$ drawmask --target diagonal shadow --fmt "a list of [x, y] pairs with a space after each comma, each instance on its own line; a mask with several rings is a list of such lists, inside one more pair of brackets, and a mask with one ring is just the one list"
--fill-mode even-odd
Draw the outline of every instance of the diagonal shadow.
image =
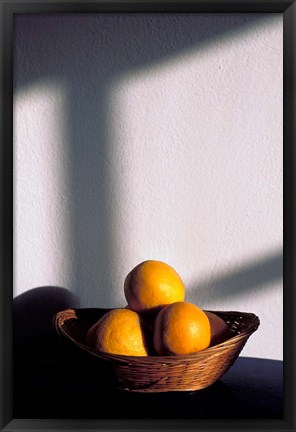
[[237, 297], [243, 296], [246, 292], [250, 293], [272, 282], [282, 280], [283, 274], [283, 255], [281, 251], [278, 251], [272, 255], [255, 262], [249, 263], [239, 268], [231, 269], [225, 273], [215, 274], [215, 276], [207, 281], [194, 283], [189, 288], [189, 293], [193, 292], [198, 293], [199, 297], [210, 304], [212, 298], [216, 301], [231, 299]]
[[[15, 43], [14, 48], [14, 58], [16, 67], [14, 71], [14, 88], [17, 92], [33, 82], [47, 78], [61, 79], [66, 82], [81, 81], [88, 75], [90, 81], [95, 87], [99, 86], [104, 87], [106, 78], [112, 78], [121, 73], [134, 71], [138, 68], [159, 65], [188, 51], [207, 49], [212, 42], [223, 41], [223, 38], [234, 38], [244, 31], [249, 31], [259, 23], [267, 24], [274, 14], [261, 13], [231, 14], [224, 13], [194, 14], [130, 13], [118, 14], [114, 13], [94, 14], [16, 14], [14, 18]], [[93, 75], [94, 69], [103, 74], [95, 76], [95, 83]], [[79, 76], [75, 75], [79, 71]]]
[[[72, 252], [73, 282], [71, 289], [81, 297], [83, 306], [89, 306], [94, 292], [102, 296], [101, 307], [112, 306], [113, 293], [120, 288], [112, 285], [112, 277], [108, 277], [116, 266], [116, 230], [112, 224], [114, 219], [114, 204], [111, 200], [111, 184], [114, 167], [110, 165], [111, 159], [109, 129], [113, 125], [108, 125], [109, 93], [114, 82], [124, 73], [132, 73], [142, 68], [158, 65], [192, 50], [197, 53], [210, 48], [211, 44], [229, 37], [235, 38], [238, 34], [251, 28], [259, 22], [263, 25], [273, 16], [266, 14], [83, 14], [20, 14], [15, 16], [14, 92], [19, 92], [34, 83], [50, 80], [64, 83], [67, 96], [67, 107], [65, 115], [65, 125], [68, 135], [68, 171], [65, 175], [69, 178], [70, 195], [69, 206], [71, 237], [69, 248]], [[247, 274], [242, 273], [241, 279], [246, 278], [245, 286], [249, 285], [250, 279]], [[232, 282], [225, 281], [225, 286], [234, 286], [237, 275]]]

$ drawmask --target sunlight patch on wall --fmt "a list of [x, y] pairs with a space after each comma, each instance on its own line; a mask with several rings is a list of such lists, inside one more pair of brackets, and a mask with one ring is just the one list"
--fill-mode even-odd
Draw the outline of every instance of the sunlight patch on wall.
[[67, 167], [66, 148], [64, 140], [64, 109], [66, 93], [64, 86], [49, 82], [39, 82], [14, 95], [14, 235], [14, 297], [32, 288], [47, 285], [67, 286], [69, 272], [67, 252], [69, 217], [67, 210]]
[[118, 167], [114, 188], [119, 204], [116, 212], [117, 224], [122, 223], [117, 242], [124, 246], [125, 265], [131, 267], [143, 259], [152, 258], [166, 260], [178, 269], [189, 286], [198, 281], [201, 275], [216, 273], [235, 266], [242, 267], [246, 261], [259, 259], [282, 247], [282, 21], [279, 16], [257, 30], [238, 32], [235, 39], [227, 38], [213, 42], [208, 50], [192, 50], [164, 64], [122, 76], [112, 87], [110, 99], [113, 108], [109, 114], [109, 122], [113, 129], [111, 138], [114, 148], [112, 166]]
[[[283, 286], [282, 271], [283, 223], [283, 78], [282, 17], [276, 17], [261, 26], [237, 33], [235, 37], [211, 41], [206, 48], [188, 51], [169, 61], [147, 68], [121, 75], [111, 88], [108, 117], [113, 175], [111, 191], [114, 199], [113, 225], [116, 231], [113, 250], [121, 264], [117, 269], [117, 277], [120, 281], [133, 266], [146, 259], [158, 259], [169, 263], [179, 272], [186, 285], [186, 298], [205, 309], [250, 311], [260, 316], [262, 324], [252, 346], [243, 354], [267, 358], [282, 358]], [[272, 343], [264, 344], [274, 332], [274, 322], [277, 322], [277, 334]]]

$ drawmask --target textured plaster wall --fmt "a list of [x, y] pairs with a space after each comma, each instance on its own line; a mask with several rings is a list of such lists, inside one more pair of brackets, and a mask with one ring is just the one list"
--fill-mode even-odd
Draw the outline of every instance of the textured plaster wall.
[[252, 311], [262, 319], [260, 329], [252, 336], [242, 354], [248, 356], [282, 359], [282, 210], [282, 133], [282, 16], [275, 14], [213, 14], [149, 15], [125, 14], [19, 15], [15, 17], [14, 51], [14, 297], [38, 287], [51, 286], [65, 288], [78, 296], [81, 307], [117, 307], [126, 304], [123, 293], [124, 276], [137, 264], [146, 259], [158, 259], [169, 263], [179, 272], [187, 288], [187, 299], [207, 309]]

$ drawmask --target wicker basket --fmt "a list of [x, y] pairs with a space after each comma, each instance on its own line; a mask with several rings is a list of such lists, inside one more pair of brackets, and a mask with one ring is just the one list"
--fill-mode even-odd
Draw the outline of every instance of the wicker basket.
[[60, 335], [71, 341], [79, 347], [104, 361], [112, 375], [116, 379], [117, 387], [122, 390], [136, 392], [195, 391], [209, 386], [222, 377], [234, 362], [238, 356], [252, 333], [256, 331], [260, 323], [259, 319], [254, 313], [212, 311], [223, 319], [228, 325], [233, 334], [231, 338], [224, 342], [201, 351], [190, 355], [138, 357], [109, 354], [95, 351], [85, 345], [86, 332], [101, 316], [112, 309], [67, 309], [56, 314], [54, 318], [54, 324], [57, 331]]

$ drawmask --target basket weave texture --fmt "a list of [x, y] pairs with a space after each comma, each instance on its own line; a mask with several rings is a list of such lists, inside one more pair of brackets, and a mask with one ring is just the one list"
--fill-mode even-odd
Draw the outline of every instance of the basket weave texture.
[[116, 381], [119, 389], [127, 391], [141, 392], [193, 391], [202, 389], [212, 384], [223, 376], [236, 360], [251, 334], [257, 330], [260, 324], [259, 318], [254, 313], [210, 311], [221, 317], [227, 324], [234, 335], [224, 342], [199, 352], [188, 355], [164, 356], [151, 356], [143, 357], [127, 356], [104, 353], [95, 351], [85, 344], [86, 335], [89, 328], [107, 312], [112, 309], [92, 309], [67, 309], [56, 314], [53, 321], [56, 329], [59, 334], [105, 363]]

